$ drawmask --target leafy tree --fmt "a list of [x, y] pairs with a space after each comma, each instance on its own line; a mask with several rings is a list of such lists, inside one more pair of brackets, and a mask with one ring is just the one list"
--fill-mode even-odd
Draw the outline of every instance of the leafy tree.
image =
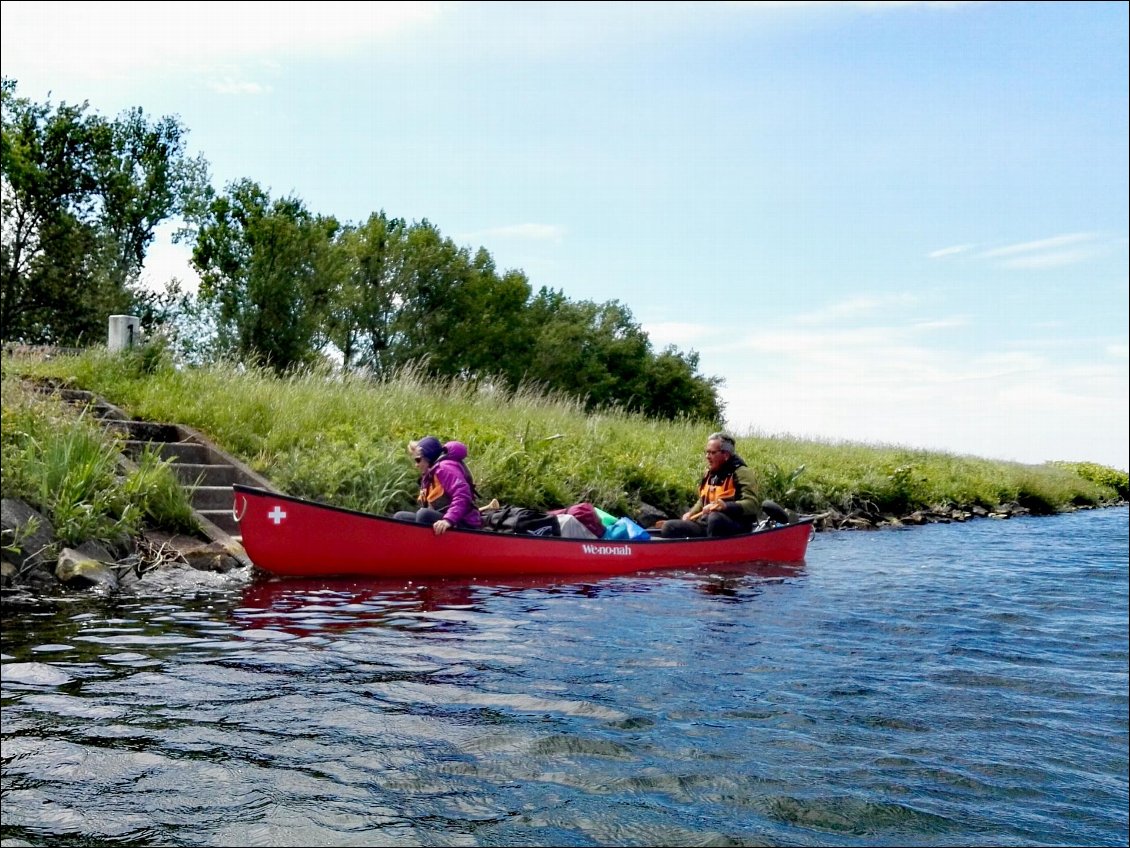
[[327, 335], [340, 351], [347, 366], [368, 368], [379, 374], [392, 366], [394, 326], [400, 305], [408, 289], [407, 226], [403, 219], [389, 219], [383, 212], [374, 214], [361, 226], [344, 228], [337, 240], [339, 256], [346, 269], [331, 304], [327, 320]]
[[[164, 323], [193, 359], [225, 351], [284, 370], [310, 361], [331, 343], [341, 349], [346, 365], [384, 373], [412, 362], [436, 376], [496, 380], [514, 389], [524, 381], [583, 398], [590, 408], [613, 405], [657, 416], [719, 420], [718, 380], [698, 375], [698, 356], [668, 348], [657, 355], [628, 308], [619, 302], [570, 301], [563, 293], [542, 289], [535, 297], [522, 271], [499, 273], [488, 251], [459, 247], [426, 220], [413, 224], [378, 213], [359, 226], [340, 226], [334, 218], [312, 215], [295, 196], [274, 200], [252, 180], [237, 181], [220, 197], [208, 187], [206, 161], [185, 154], [186, 130], [172, 117], [150, 122], [141, 109], [130, 110], [112, 122], [87, 113], [87, 106], [39, 104], [17, 97], [15, 81], [3, 80], [2, 193], [2, 338], [61, 344], [103, 336], [107, 314], [134, 310], [149, 322]], [[136, 281], [158, 224], [177, 215], [189, 223], [177, 238], [194, 237], [193, 261], [203, 280], [197, 296], [185, 293], [171, 280], [164, 293], [141, 290]]]
[[683, 416], [701, 420], [720, 421], [722, 408], [717, 397], [718, 378], [707, 379], [697, 374], [698, 354], [682, 355], [672, 345], [656, 356], [646, 335], [627, 307], [619, 302], [569, 301], [562, 292], [542, 288], [529, 307], [527, 319], [538, 331], [530, 353], [526, 377], [537, 384], [583, 398], [588, 408], [615, 406], [653, 416], [672, 419]]
[[123, 287], [136, 280], [144, 262], [147, 249], [152, 244], [156, 227], [166, 219], [190, 213], [210, 194], [207, 165], [203, 158], [188, 158], [185, 147], [187, 131], [175, 118], [165, 117], [149, 123], [140, 107], [125, 112], [114, 123], [97, 125], [93, 175], [101, 210], [100, 221], [110, 245], [110, 266], [116, 282]]
[[718, 377], [703, 377], [698, 372], [699, 355], [695, 351], [685, 354], [678, 351], [674, 345], [669, 345], [657, 355], [652, 356], [646, 370], [645, 378], [646, 392], [640, 407], [650, 415], [671, 420], [681, 417], [709, 421], [718, 426], [722, 425], [723, 409], [717, 390], [723, 381]]
[[2, 189], [2, 246], [0, 250], [0, 335], [5, 339], [61, 344], [104, 336], [107, 314], [129, 310], [137, 293], [137, 276], [158, 223], [188, 210], [206, 188], [206, 165], [203, 159], [188, 160], [184, 150], [185, 130], [171, 117], [150, 125], [138, 109], [113, 122], [87, 113], [88, 105], [41, 104], [16, 96], [16, 81], [4, 78], [2, 89], [2, 142], [0, 146], [0, 185]]
[[448, 375], [452, 373], [452, 360], [458, 358], [459, 352], [451, 342], [453, 323], [459, 321], [465, 313], [466, 297], [461, 288], [467, 284], [471, 276], [471, 264], [466, 250], [458, 248], [451, 239], [445, 239], [433, 224], [424, 220], [409, 227], [406, 234], [406, 266], [391, 338], [391, 361], [396, 365], [425, 361], [431, 373]]
[[453, 343], [464, 355], [461, 369], [451, 368], [451, 372], [479, 378], [499, 378], [512, 388], [517, 387], [525, 375], [527, 363], [537, 335], [537, 327], [528, 320], [531, 287], [525, 274], [518, 270], [510, 270], [499, 276], [490, 254], [480, 247], [472, 261], [472, 271], [467, 284], [461, 290], [460, 313], [452, 328]]
[[639, 406], [640, 391], [639, 378], [648, 350], [647, 338], [630, 319], [630, 313], [615, 301], [603, 304], [587, 301], [574, 302], [567, 299], [563, 293], [543, 288], [531, 305], [530, 318], [539, 331], [534, 343], [526, 376], [528, 380], [585, 399], [589, 408], [617, 404], [630, 408]]
[[326, 329], [332, 293], [341, 286], [339, 276], [345, 272], [335, 253], [334, 239], [340, 227], [335, 219], [310, 214], [300, 200], [290, 197], [274, 200], [253, 181], [243, 180], [229, 186], [228, 193], [212, 200], [200, 224], [193, 252], [193, 263], [201, 277], [200, 298], [216, 307], [219, 335], [239, 356], [262, 362], [281, 372], [311, 361], [330, 339]]
[[54, 112], [48, 104], [36, 104], [15, 95], [15, 80], [2, 80], [2, 130], [0, 146], [0, 173], [2, 188], [2, 244], [0, 250], [3, 283], [0, 292], [0, 334], [4, 339], [34, 342], [64, 341], [66, 334], [58, 324], [66, 323], [65, 310], [75, 274], [86, 274], [94, 239], [81, 217], [89, 213], [92, 184], [89, 167], [93, 155], [89, 120], [84, 107], [61, 105]]

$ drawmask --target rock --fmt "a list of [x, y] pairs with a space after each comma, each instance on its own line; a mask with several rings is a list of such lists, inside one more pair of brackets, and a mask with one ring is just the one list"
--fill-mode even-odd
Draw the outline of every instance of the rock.
[[221, 544], [217, 542], [212, 542], [207, 544], [185, 549], [180, 552], [186, 563], [195, 570], [225, 573], [240, 565], [239, 561]]
[[[22, 500], [5, 498], [0, 503], [0, 537], [5, 547], [14, 545], [18, 547], [18, 552], [7, 551], [6, 554], [20, 570], [47, 565], [49, 561], [48, 550], [55, 540], [55, 531], [49, 520]], [[35, 531], [29, 532], [33, 526]]]
[[86, 541], [74, 548], [77, 552], [102, 563], [114, 563], [118, 558], [105, 544], [95, 541]]
[[145, 572], [136, 585], [131, 586], [131, 591], [137, 594], [164, 594], [227, 588], [244, 580], [243, 575], [233, 572], [233, 576], [213, 572], [194, 569], [180, 562], [174, 562]]
[[33, 566], [30, 570], [23, 572], [23, 580], [33, 591], [40, 593], [57, 589], [59, 585], [59, 582], [53, 571], [49, 569], [47, 564]]
[[646, 503], [641, 502], [637, 520], [640, 526], [645, 528], [654, 527], [657, 522], [668, 518], [667, 514], [658, 508]]
[[142, 539], [143, 544], [167, 563], [184, 563], [197, 570], [225, 573], [242, 565], [237, 555], [242, 552], [231, 550], [219, 541], [209, 542], [194, 537], [154, 530], [144, 532]]
[[55, 574], [58, 580], [66, 585], [83, 587], [96, 586], [111, 592], [117, 591], [118, 580], [114, 571], [102, 563], [71, 548], [64, 548], [59, 556]]
[[121, 573], [118, 578], [120, 592], [135, 592], [138, 588], [141, 582], [141, 577], [135, 570], [131, 569]]

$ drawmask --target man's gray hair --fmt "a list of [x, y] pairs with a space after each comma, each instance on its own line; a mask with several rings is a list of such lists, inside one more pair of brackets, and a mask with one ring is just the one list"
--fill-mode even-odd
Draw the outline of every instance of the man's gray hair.
[[708, 437], [708, 442], [716, 440], [720, 442], [720, 449], [725, 452], [733, 455], [737, 452], [733, 437], [726, 433], [722, 432], [715, 432]]

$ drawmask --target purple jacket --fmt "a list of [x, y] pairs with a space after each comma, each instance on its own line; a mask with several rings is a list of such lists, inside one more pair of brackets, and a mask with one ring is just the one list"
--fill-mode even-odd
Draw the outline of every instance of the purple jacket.
[[421, 491], [421, 500], [437, 510], [444, 510], [443, 518], [454, 525], [466, 528], [480, 528], [482, 524], [481, 515], [474, 502], [474, 494], [467, 470], [462, 461], [469, 454], [466, 447], [462, 442], [450, 441], [444, 445], [445, 451], [422, 477], [420, 485]]

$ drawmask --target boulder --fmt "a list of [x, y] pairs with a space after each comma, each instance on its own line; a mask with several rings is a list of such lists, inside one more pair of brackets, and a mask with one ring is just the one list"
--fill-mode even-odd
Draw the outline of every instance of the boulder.
[[638, 523], [643, 527], [647, 528], [655, 526], [657, 522], [668, 518], [667, 514], [658, 508], [649, 504], [641, 502], [638, 514]]
[[180, 554], [188, 565], [196, 570], [226, 573], [241, 564], [219, 541], [183, 549]]
[[64, 548], [60, 554], [54, 574], [60, 582], [73, 587], [98, 587], [110, 592], [116, 591], [118, 587], [117, 577], [113, 570], [103, 563], [71, 548]]
[[5, 498], [0, 501], [0, 537], [5, 548], [16, 546], [16, 551], [6, 550], [5, 555], [21, 571], [48, 565], [48, 550], [55, 540], [55, 532], [50, 520], [21, 500]]

